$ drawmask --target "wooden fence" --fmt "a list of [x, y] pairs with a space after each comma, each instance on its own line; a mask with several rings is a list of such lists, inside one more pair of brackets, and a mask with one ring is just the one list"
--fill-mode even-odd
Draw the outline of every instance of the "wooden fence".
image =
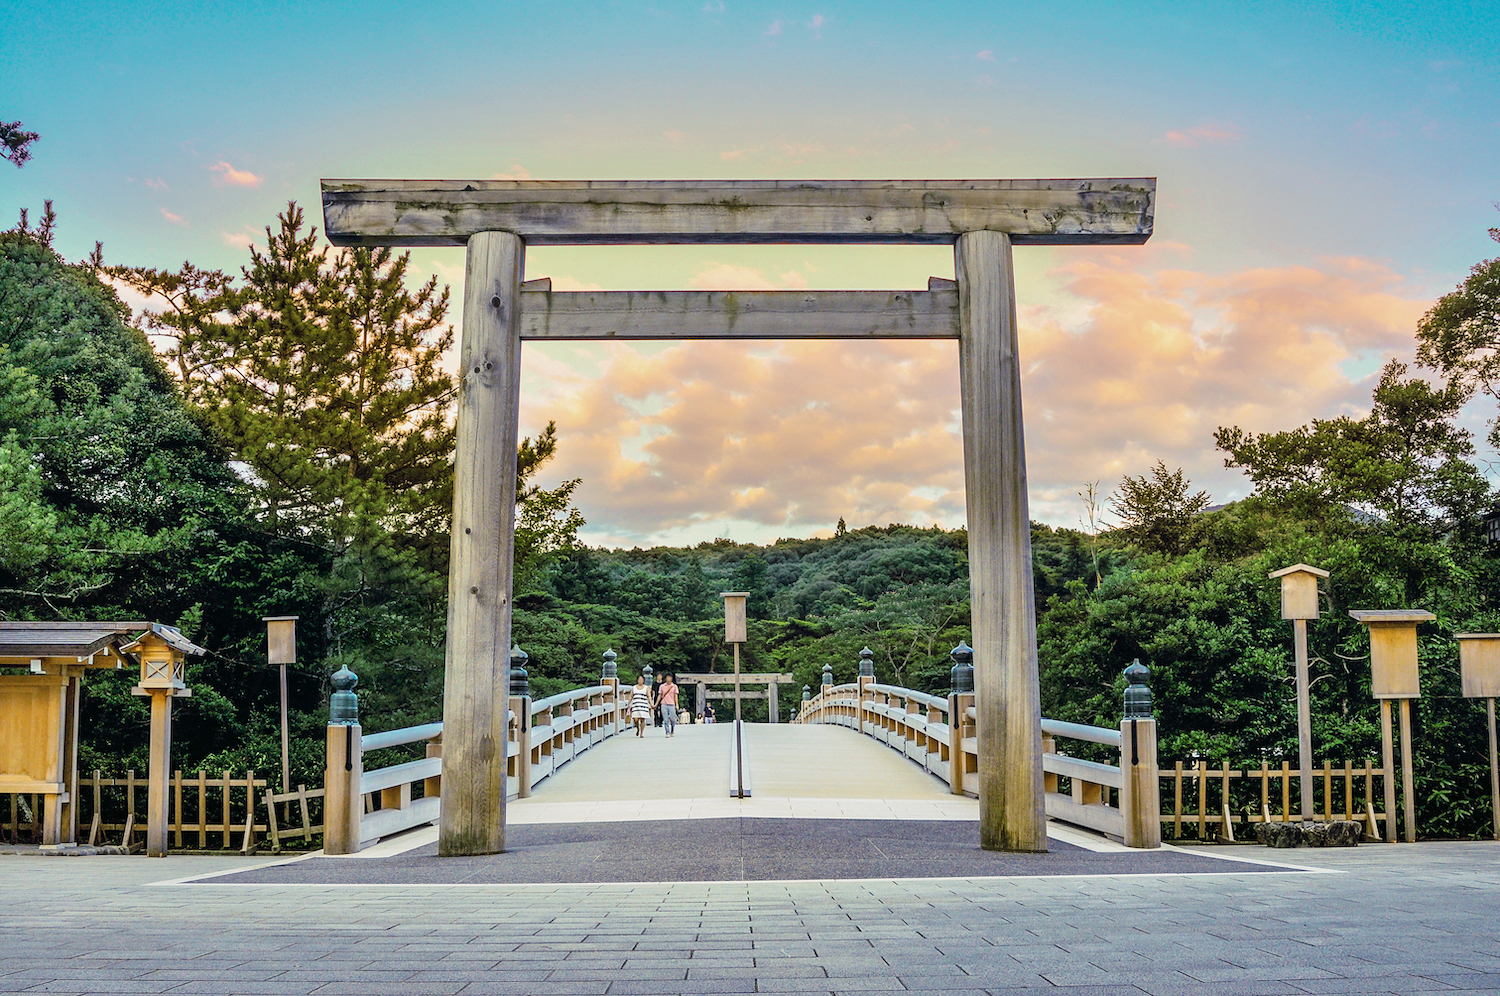
[[1296, 806], [1300, 799], [1299, 773], [1285, 760], [1275, 769], [1263, 760], [1258, 767], [1231, 768], [1226, 760], [1214, 765], [1200, 759], [1160, 768], [1163, 832], [1174, 838], [1241, 840], [1251, 835], [1254, 823], [1347, 820], [1363, 822], [1366, 837], [1375, 841], [1395, 839], [1388, 818], [1393, 815], [1376, 808], [1383, 796], [1385, 770], [1368, 759], [1359, 764], [1347, 759], [1338, 768], [1329, 759], [1314, 768], [1314, 813], [1303, 815]]
[[[295, 839], [310, 843], [324, 832], [323, 815], [326, 792], [324, 788], [309, 789], [299, 784], [297, 790], [284, 793], [265, 793], [263, 797], [266, 809], [269, 843], [273, 851], [283, 850], [283, 840]], [[278, 813], [278, 806], [283, 807]], [[313, 812], [316, 808], [316, 819]]]
[[[256, 791], [266, 788], [267, 782], [252, 771], [240, 776], [227, 771], [215, 777], [202, 770], [190, 775], [179, 770], [174, 772], [169, 784], [169, 835], [175, 849], [216, 849], [252, 852], [268, 825], [254, 821]], [[98, 770], [78, 778], [77, 812], [82, 844], [123, 846], [133, 851], [144, 847], [148, 780], [131, 769], [122, 777], [106, 777]], [[0, 807], [5, 832], [13, 843], [35, 843], [41, 838], [36, 796], [11, 794]]]

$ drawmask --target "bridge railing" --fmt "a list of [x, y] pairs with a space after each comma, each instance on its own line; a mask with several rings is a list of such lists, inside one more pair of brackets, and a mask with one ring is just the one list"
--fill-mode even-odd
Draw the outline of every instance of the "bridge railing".
[[[1095, 727], [1042, 718], [1042, 761], [1046, 812], [1049, 817], [1111, 835], [1134, 847], [1153, 848], [1160, 845], [1159, 784], [1156, 775], [1156, 732], [1154, 718], [1125, 719], [1119, 729]], [[943, 697], [878, 682], [866, 675], [853, 684], [826, 685], [804, 701], [795, 722], [842, 725], [882, 741], [948, 784], [953, 794], [977, 795], [979, 763], [973, 692], [959, 692]], [[1076, 757], [1058, 751], [1058, 739], [1097, 743], [1120, 749], [1120, 763], [1116, 766]], [[1059, 791], [1060, 778], [1068, 779], [1070, 792]]]
[[[367, 735], [363, 735], [356, 716], [339, 712], [340, 705], [352, 712], [353, 702], [339, 702], [335, 691], [327, 740], [324, 852], [330, 854], [351, 854], [385, 836], [437, 821], [441, 811], [442, 751], [442, 722]], [[630, 692], [610, 677], [601, 684], [532, 701], [524, 692], [510, 696], [507, 720], [507, 795], [528, 798], [534, 786], [593, 745], [624, 730]], [[426, 757], [366, 771], [363, 756], [372, 751], [425, 741]], [[342, 692], [353, 698], [352, 681]]]

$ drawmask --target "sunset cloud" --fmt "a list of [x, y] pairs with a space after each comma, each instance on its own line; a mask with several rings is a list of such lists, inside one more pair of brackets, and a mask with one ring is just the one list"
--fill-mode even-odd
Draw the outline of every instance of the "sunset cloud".
[[174, 213], [163, 207], [159, 211], [166, 220], [175, 225], [182, 227], [188, 227], [188, 223], [184, 217], [178, 214]]
[[259, 187], [263, 181], [263, 177], [246, 170], [237, 169], [226, 161], [222, 160], [206, 168], [218, 174], [214, 182], [219, 186]]
[[1178, 147], [1194, 147], [1205, 144], [1213, 144], [1237, 141], [1242, 136], [1237, 129], [1203, 125], [1188, 129], [1167, 131], [1165, 138], [1167, 144]]
[[[700, 533], [715, 523], [732, 523], [740, 539], [810, 534], [844, 517], [850, 525], [895, 522], [957, 526], [964, 520], [956, 343], [889, 341], [713, 342], [601, 347], [587, 370], [560, 344], [527, 349], [527, 432], [555, 417], [562, 441], [553, 476], [584, 478], [579, 495], [591, 542], [632, 545]], [[1414, 323], [1429, 303], [1404, 293], [1401, 275], [1365, 259], [1329, 259], [1314, 267], [1252, 269], [1218, 276], [1179, 268], [1140, 273], [1138, 257], [1094, 250], [1055, 269], [1073, 303], [1024, 308], [1020, 319], [1032, 516], [1059, 524], [1077, 525], [1077, 491], [1096, 479], [1105, 492], [1162, 458], [1223, 500], [1246, 490], [1242, 475], [1224, 469], [1211, 435], [1220, 424], [1271, 431], [1367, 406], [1371, 384], [1346, 377], [1344, 365], [1359, 357], [1410, 356]], [[766, 290], [776, 284], [754, 269], [721, 265], [698, 274], [692, 286]]]

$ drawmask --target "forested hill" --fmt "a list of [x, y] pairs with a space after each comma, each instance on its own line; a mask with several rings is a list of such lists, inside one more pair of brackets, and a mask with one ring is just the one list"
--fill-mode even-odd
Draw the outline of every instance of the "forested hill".
[[[533, 660], [531, 671], [540, 691], [594, 679], [604, 649], [616, 649], [623, 674], [633, 676], [648, 663], [657, 671], [725, 671], [720, 591], [746, 591], [750, 630], [741, 665], [748, 669], [794, 671], [800, 684], [817, 685], [823, 664], [830, 662], [839, 681], [853, 675], [861, 647], [871, 646], [882, 678], [926, 689], [946, 689], [950, 648], [970, 638], [966, 531], [891, 525], [847, 531], [825, 539], [783, 539], [765, 547], [719, 540], [691, 547], [621, 550], [575, 549], [558, 558], [539, 591], [518, 593], [514, 635]], [[1096, 553], [1107, 566], [1121, 557], [1080, 532], [1032, 526], [1037, 602], [1094, 577]]]

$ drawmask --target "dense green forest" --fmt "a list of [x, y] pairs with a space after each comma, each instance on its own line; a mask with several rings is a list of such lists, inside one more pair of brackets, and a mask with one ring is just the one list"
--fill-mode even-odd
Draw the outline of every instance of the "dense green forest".
[[[237, 276], [186, 265], [174, 272], [65, 261], [51, 249], [54, 215], [0, 234], [0, 619], [149, 618], [176, 624], [213, 653], [187, 672], [195, 695], [176, 707], [174, 766], [274, 770], [279, 758], [275, 671], [265, 665], [265, 615], [300, 615], [292, 694], [294, 782], [320, 783], [328, 674], [345, 663], [358, 673], [365, 727], [386, 729], [438, 718], [441, 699], [453, 384], [437, 360], [452, 341], [446, 288], [408, 288], [406, 257], [379, 250], [330, 251], [291, 204]], [[1031, 529], [1044, 715], [1112, 726], [1121, 716], [1122, 669], [1137, 657], [1151, 669], [1164, 758], [1256, 763], [1296, 756], [1290, 632], [1268, 572], [1301, 561], [1329, 570], [1321, 620], [1311, 625], [1314, 737], [1319, 759], [1378, 757], [1378, 713], [1369, 691], [1368, 640], [1347, 609], [1422, 606], [1439, 617], [1421, 631], [1423, 686], [1416, 737], [1422, 828], [1431, 835], [1476, 835], [1489, 825], [1482, 704], [1460, 698], [1454, 632], [1500, 632], [1500, 546], [1486, 540], [1484, 521], [1497, 497], [1479, 469], [1458, 408], [1492, 383], [1483, 362], [1500, 340], [1495, 304], [1500, 261], [1485, 262], [1418, 329], [1419, 360], [1449, 378], [1439, 387], [1393, 362], [1382, 373], [1367, 417], [1320, 420], [1287, 433], [1223, 427], [1216, 443], [1255, 487], [1251, 498], [1219, 508], [1163, 463], [1117, 483], [1107, 506], [1115, 528]], [[848, 681], [868, 645], [880, 679], [929, 691], [947, 690], [950, 648], [970, 636], [965, 532], [877, 525], [760, 546], [721, 540], [690, 547], [601, 551], [577, 543], [576, 480], [542, 489], [536, 474], [566, 441], [551, 428], [521, 445], [515, 639], [527, 652], [534, 696], [595, 682], [605, 649], [619, 652], [620, 673], [727, 670], [718, 591], [750, 591], [746, 669], [788, 671], [815, 688], [824, 664]], [[147, 715], [125, 672], [99, 672], [86, 679], [84, 764], [111, 770], [144, 767]], [[161, 309], [133, 316], [113, 289], [120, 284], [154, 296]], [[1079, 504], [1083, 518], [1100, 508], [1091, 489]]]

